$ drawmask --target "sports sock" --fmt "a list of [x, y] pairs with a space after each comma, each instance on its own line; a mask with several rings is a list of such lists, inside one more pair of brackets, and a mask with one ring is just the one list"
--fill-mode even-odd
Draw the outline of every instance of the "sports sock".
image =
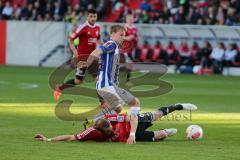
[[69, 80], [63, 84], [59, 87], [60, 90], [64, 90], [64, 89], [72, 87], [76, 85], [75, 82], [75, 81], [76, 80], [73, 79]]
[[127, 73], [127, 77], [126, 81], [129, 82], [131, 77], [131, 70], [127, 69], [126, 71]]
[[177, 105], [174, 105], [166, 107], [162, 107], [157, 110], [163, 113], [163, 115], [166, 115], [176, 110], [182, 110], [183, 108], [184, 107], [180, 104], [175, 104]]

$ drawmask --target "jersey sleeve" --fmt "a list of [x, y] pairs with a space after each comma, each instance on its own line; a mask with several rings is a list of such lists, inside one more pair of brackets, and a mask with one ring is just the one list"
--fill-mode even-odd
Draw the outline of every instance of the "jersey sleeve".
[[89, 128], [84, 131], [77, 134], [75, 134], [75, 138], [80, 141], [88, 141], [93, 140], [94, 135], [95, 137], [96, 131], [96, 130], [91, 127]]
[[77, 37], [81, 36], [84, 32], [84, 25], [82, 25], [77, 28], [77, 29], [70, 37], [72, 41], [76, 39]]
[[104, 44], [100, 46], [100, 50], [101, 49], [103, 53], [114, 53], [114, 52], [117, 47], [116, 43], [113, 42], [113, 41], [109, 41]]

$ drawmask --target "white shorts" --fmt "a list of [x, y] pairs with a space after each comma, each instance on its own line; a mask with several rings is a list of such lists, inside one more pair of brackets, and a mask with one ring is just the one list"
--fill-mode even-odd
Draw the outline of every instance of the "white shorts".
[[108, 104], [113, 110], [121, 107], [125, 104], [129, 104], [131, 101], [135, 99], [135, 98], [132, 94], [125, 90], [116, 86], [109, 86], [97, 90], [98, 94], [104, 99], [104, 101], [108, 103]]

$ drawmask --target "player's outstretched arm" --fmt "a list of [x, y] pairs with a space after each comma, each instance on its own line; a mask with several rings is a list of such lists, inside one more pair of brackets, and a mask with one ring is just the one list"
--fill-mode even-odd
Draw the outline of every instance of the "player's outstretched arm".
[[54, 141], [76, 141], [77, 140], [74, 135], [62, 135], [51, 138], [48, 138], [41, 134], [36, 134], [34, 137], [35, 140], [42, 141], [47, 141], [45, 142]]

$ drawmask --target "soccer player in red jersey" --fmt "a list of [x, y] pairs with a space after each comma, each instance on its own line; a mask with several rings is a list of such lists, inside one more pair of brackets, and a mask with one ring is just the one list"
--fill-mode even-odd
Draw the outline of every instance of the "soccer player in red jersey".
[[62, 135], [51, 138], [46, 138], [44, 135], [40, 134], [35, 135], [34, 139], [41, 141], [83, 141], [89, 141], [104, 142], [108, 141], [110, 137], [111, 138], [114, 135], [110, 127], [110, 124], [108, 120], [104, 119], [98, 119], [94, 124], [93, 126], [81, 132], [76, 134], [66, 135]]
[[[59, 136], [52, 138], [48, 138], [41, 134], [37, 134], [34, 138], [37, 140], [44, 141], [86, 141], [107, 142], [105, 141], [112, 142], [127, 142], [127, 144], [134, 144], [128, 142], [128, 139], [131, 134], [130, 132], [131, 128], [130, 123], [130, 115], [124, 114], [117, 114], [113, 115], [106, 115], [104, 119], [99, 119], [95, 122], [93, 126], [78, 134], [72, 135], [65, 135]], [[153, 112], [150, 112], [139, 114], [137, 119], [138, 123], [138, 127], [136, 133], [132, 136], [136, 137], [136, 141], [147, 141], [151, 142], [164, 139], [167, 137], [175, 135], [177, 133], [177, 129], [172, 128], [168, 129], [161, 130], [155, 131], [147, 131], [146, 129], [152, 126], [152, 122], [174, 111], [179, 110], [190, 110], [192, 111], [198, 109], [195, 105], [188, 103], [178, 104], [166, 107], [162, 107]]]
[[137, 28], [134, 24], [134, 19], [132, 14], [130, 12], [126, 17], [126, 23], [124, 27], [125, 27], [126, 33], [125, 37], [120, 49], [121, 57], [121, 63], [126, 63], [125, 67], [126, 67], [127, 76], [127, 80], [125, 81], [129, 82], [130, 80], [131, 74], [132, 68], [133, 70], [132, 61], [135, 57], [135, 51], [137, 47], [137, 42], [138, 38], [137, 33], [138, 32]]
[[[61, 95], [61, 92], [65, 89], [70, 87], [74, 87], [74, 86], [82, 83], [85, 76], [86, 70], [87, 69], [85, 66], [87, 59], [93, 50], [95, 50], [98, 43], [101, 43], [100, 36], [100, 26], [96, 24], [97, 16], [97, 12], [93, 9], [89, 9], [87, 15], [87, 20], [84, 24], [80, 25], [72, 35], [68, 37], [69, 46], [73, 53], [73, 60], [77, 61], [77, 68], [76, 75], [75, 79], [71, 79], [64, 83], [56, 86], [56, 88], [54, 92], [54, 97], [55, 101], [58, 101]], [[79, 38], [79, 44], [77, 48], [76, 49], [73, 43], [73, 41], [77, 38]], [[97, 68], [96, 71], [97, 73]]]

